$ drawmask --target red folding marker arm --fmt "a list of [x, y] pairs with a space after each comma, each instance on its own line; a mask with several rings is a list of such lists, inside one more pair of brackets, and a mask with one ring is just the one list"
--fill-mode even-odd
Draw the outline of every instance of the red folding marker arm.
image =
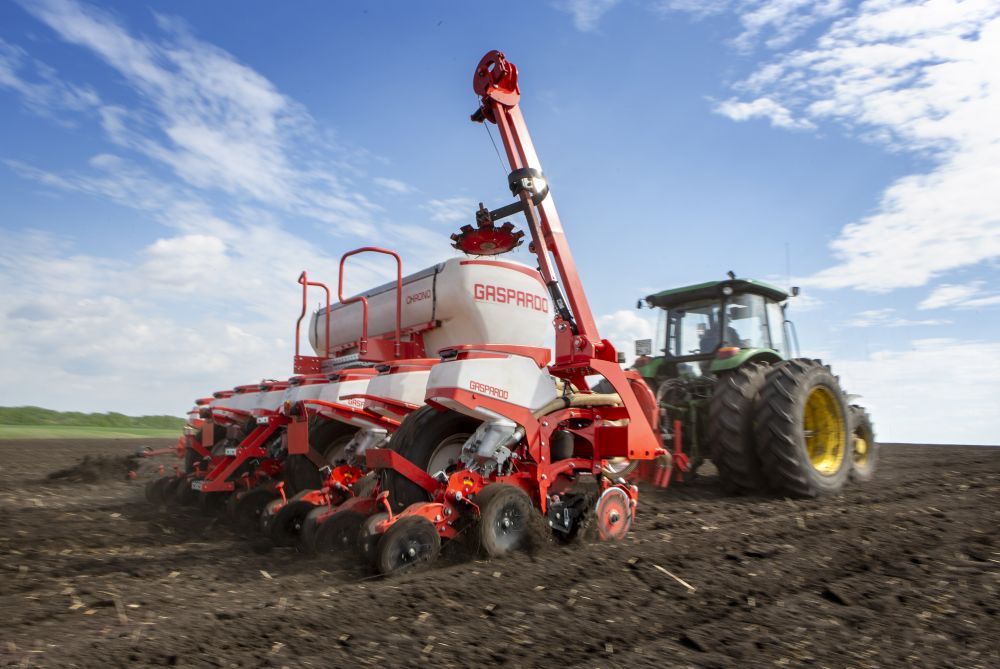
[[[547, 186], [533, 190], [512, 183], [522, 204], [532, 238], [532, 247], [539, 263], [539, 271], [550, 290], [561, 322], [557, 328], [556, 365], [584, 363], [593, 357], [616, 362], [614, 349], [601, 340], [551, 194], [547, 194]], [[498, 126], [511, 171], [512, 179], [544, 179], [540, 164], [520, 109], [517, 68], [498, 51], [491, 51], [479, 62], [474, 75], [473, 86], [481, 101], [481, 107], [472, 117], [473, 121], [494, 123]], [[565, 292], [564, 304], [558, 288], [560, 279]]]
[[[610, 342], [601, 339], [561, 223], [519, 105], [520, 96], [517, 69], [500, 51], [491, 51], [482, 58], [474, 73], [473, 87], [482, 105], [472, 116], [473, 121], [494, 123], [498, 126], [511, 171], [509, 178], [512, 191], [519, 199], [531, 233], [531, 248], [538, 261], [539, 271], [550, 290], [557, 315], [555, 320], [556, 350], [555, 362], [550, 368], [552, 373], [571, 379], [577, 387], [586, 388], [585, 374], [600, 374], [608, 380], [621, 398], [629, 417], [627, 437], [630, 455], [650, 457], [664, 449], [652, 426], [656, 418], [643, 409], [636, 394], [617, 361], [617, 354]], [[502, 217], [514, 212], [510, 206], [490, 213], [481, 207], [479, 217]], [[565, 304], [559, 290], [560, 281], [565, 292]]]

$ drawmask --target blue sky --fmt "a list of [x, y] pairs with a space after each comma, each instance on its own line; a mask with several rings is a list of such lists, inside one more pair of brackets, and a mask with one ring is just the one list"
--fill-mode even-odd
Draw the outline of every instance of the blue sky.
[[[333, 280], [340, 253], [371, 242], [399, 249], [412, 271], [452, 255], [446, 237], [470, 219], [477, 202], [505, 203], [505, 178], [483, 127], [467, 120], [477, 103], [470, 87], [473, 67], [488, 49], [501, 48], [521, 70], [522, 105], [604, 335], [629, 352], [632, 340], [652, 334], [652, 313], [634, 310], [635, 299], [658, 289], [722, 277], [726, 271], [803, 287], [792, 308], [805, 354], [830, 360], [850, 392], [863, 395], [883, 440], [1000, 443], [1000, 280], [1000, 3], [975, 1], [707, 0], [578, 0], [513, 3], [503, 14], [482, 3], [86, 2], [39, 0], [0, 3], [0, 379], [0, 404], [35, 404], [62, 409], [181, 414], [195, 395], [259, 378], [289, 375], [299, 271]], [[382, 279], [389, 268], [372, 261], [358, 266], [356, 288]]]

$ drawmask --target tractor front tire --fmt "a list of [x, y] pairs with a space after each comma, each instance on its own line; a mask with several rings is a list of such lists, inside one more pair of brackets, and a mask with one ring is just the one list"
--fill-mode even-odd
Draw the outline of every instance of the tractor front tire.
[[777, 364], [768, 372], [765, 385], [760, 395], [755, 420], [756, 445], [764, 474], [774, 489], [790, 496], [807, 498], [839, 492], [850, 475], [853, 453], [847, 405], [836, 376], [819, 361], [800, 358]]
[[857, 482], [863, 482], [870, 481], [874, 476], [879, 454], [879, 445], [875, 438], [873, 423], [868, 412], [860, 406], [850, 405], [849, 410], [853, 443], [853, 456], [851, 472], [851, 480]]
[[769, 364], [749, 363], [733, 371], [719, 374], [708, 407], [709, 425], [707, 434], [711, 457], [723, 482], [738, 492], [757, 492], [766, 488], [766, 480], [761, 469], [761, 462], [754, 444], [754, 407], [766, 382]]

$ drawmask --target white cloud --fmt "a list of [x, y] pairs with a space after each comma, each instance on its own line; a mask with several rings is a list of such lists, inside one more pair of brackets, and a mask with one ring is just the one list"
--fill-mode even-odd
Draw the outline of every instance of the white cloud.
[[743, 51], [751, 49], [761, 39], [768, 48], [777, 49], [788, 45], [816, 24], [842, 13], [845, 5], [844, 0], [662, 0], [653, 5], [654, 10], [661, 14], [672, 12], [684, 12], [693, 14], [696, 18], [703, 18], [729, 10], [737, 12], [743, 30], [733, 41], [733, 45]]
[[[83, 89], [62, 81], [20, 49], [0, 49], [0, 86], [14, 89], [29, 110], [42, 103], [97, 119], [109, 146], [79, 166], [56, 171], [8, 157], [3, 163], [19, 176], [48, 190], [83, 194], [113, 202], [139, 214], [136, 222], [163, 224], [158, 236], [119, 261], [80, 251], [72, 238], [23, 229], [24, 221], [9, 221], [0, 231], [0, 378], [20, 380], [0, 388], [0, 404], [36, 404], [62, 408], [139, 413], [184, 413], [192, 399], [213, 390], [291, 373], [294, 324], [301, 308], [301, 290], [295, 280], [303, 268], [335, 289], [338, 254], [352, 246], [329, 237], [327, 232], [358, 235], [364, 240], [405, 240], [407, 273], [450, 254], [446, 238], [425, 228], [380, 221], [381, 211], [351, 181], [399, 193], [410, 192], [408, 184], [392, 179], [369, 179], [353, 159], [365, 152], [328, 144], [305, 110], [262, 76], [217, 47], [191, 37], [184, 26], [160, 16], [160, 38], [137, 37], [106, 12], [66, 0], [43, 0], [25, 6], [64, 39], [97, 55], [118, 74], [108, 86], [123, 84], [137, 101], [127, 109], [107, 104], [94, 92], [95, 105], [73, 105], [63, 93]], [[345, 293], [383, 282], [396, 271], [386, 259], [363, 256], [350, 261]], [[313, 235], [308, 239], [284, 227], [289, 219], [300, 225], [307, 218]], [[75, 230], [79, 220], [48, 220], [46, 226]], [[319, 292], [309, 294], [310, 308], [320, 300]], [[119, 99], [120, 90], [103, 99]]]
[[459, 222], [474, 223], [477, 204], [475, 200], [465, 197], [454, 197], [441, 199], [431, 199], [420, 207], [428, 212], [431, 221], [439, 223], [450, 223]]
[[919, 286], [948, 271], [1000, 257], [1000, 155], [1000, 67], [1000, 4], [989, 0], [882, 0], [865, 2], [851, 9], [832, 1], [769, 0], [729, 5], [747, 30], [737, 41], [753, 42], [757, 34], [803, 16], [820, 34], [809, 47], [781, 53], [761, 63], [751, 75], [737, 85], [743, 99], [726, 101], [732, 117], [766, 116], [776, 125], [795, 119], [815, 125], [836, 121], [866, 140], [882, 144], [890, 150], [915, 152], [931, 162], [929, 170], [900, 178], [887, 187], [873, 213], [846, 226], [830, 246], [839, 262], [802, 282], [825, 288], [851, 287], [874, 292]]
[[136, 37], [110, 13], [72, 0], [40, 0], [22, 3], [25, 9], [50, 27], [64, 40], [88, 50], [116, 71], [138, 97], [138, 105], [128, 108], [104, 103], [98, 110], [106, 136], [121, 148], [134, 151], [171, 169], [183, 182], [197, 189], [217, 191], [331, 224], [334, 230], [362, 235], [370, 234], [380, 208], [359, 193], [352, 181], [351, 169], [329, 170], [329, 156], [343, 150], [325, 141], [324, 135], [301, 105], [283, 95], [270, 81], [222, 49], [194, 37], [182, 22], [158, 16], [159, 38]]
[[748, 102], [742, 102], [732, 99], [721, 102], [715, 107], [714, 111], [735, 121], [742, 121], [762, 118], [769, 120], [772, 126], [789, 129], [814, 129], [815, 125], [806, 119], [795, 119], [787, 108], [769, 98], [764, 97]]
[[929, 296], [919, 303], [919, 308], [922, 310], [933, 309], [960, 304], [979, 292], [983, 282], [979, 281], [975, 281], [967, 284], [943, 284], [935, 288]]
[[796, 313], [808, 312], [817, 310], [825, 304], [823, 300], [807, 293], [800, 293], [799, 295], [792, 298], [790, 303], [792, 310]]
[[584, 32], [589, 32], [595, 30], [601, 18], [610, 10], [619, 4], [620, 0], [558, 0], [552, 4], [557, 9], [572, 15], [574, 24], [577, 29]]
[[935, 319], [912, 320], [897, 315], [897, 311], [892, 308], [862, 310], [847, 324], [853, 327], [863, 328], [874, 327], [900, 327], [946, 325], [952, 322], [948, 320]]
[[964, 308], [976, 308], [988, 306], [995, 306], [1000, 305], [1000, 294], [986, 297], [969, 299], [959, 305]]
[[986, 307], [1000, 304], [1000, 295], [981, 295], [984, 281], [974, 281], [966, 284], [943, 284], [937, 287], [919, 304], [919, 308], [923, 310], [947, 307], [964, 309]]
[[871, 410], [878, 440], [894, 442], [965, 444], [1000, 444], [1000, 402], [996, 390], [1000, 385], [1000, 366], [983, 363], [1000, 357], [1000, 342], [965, 341], [950, 339], [925, 339], [912, 342], [910, 348], [902, 350], [879, 350], [862, 359], [834, 360], [834, 367], [847, 391], [863, 395], [858, 402]]
[[386, 190], [396, 194], [408, 194], [414, 192], [416, 189], [412, 186], [400, 180], [382, 177], [376, 177], [372, 180], [375, 184]]
[[[656, 316], [650, 314], [655, 312], [632, 310], [620, 310], [597, 317], [597, 326], [602, 338], [609, 340], [619, 352], [625, 353], [629, 365], [634, 358], [635, 349], [634, 342], [640, 339], [651, 339], [655, 337], [656, 327]], [[654, 342], [654, 352], [659, 348]]]
[[[4, 297], [0, 315], [0, 378], [21, 380], [0, 388], [0, 404], [36, 404], [85, 410], [182, 414], [195, 396], [265, 377], [288, 377], [291, 373], [294, 324], [301, 306], [301, 290], [295, 281], [301, 269], [310, 269], [312, 278], [335, 283], [336, 260], [306, 241], [271, 226], [234, 223], [225, 235], [189, 234], [157, 239], [130, 260], [112, 260], [78, 252], [71, 241], [43, 232], [11, 233], [0, 229], [0, 292]], [[388, 267], [363, 261], [351, 264], [349, 292], [361, 286], [377, 284], [388, 278]], [[309, 295], [311, 308], [321, 299], [318, 291]]]
[[[71, 111], [78, 112], [94, 110], [100, 103], [100, 98], [94, 90], [88, 87], [77, 86], [61, 80], [52, 69], [29, 55], [21, 48], [0, 38], [0, 88], [8, 88], [19, 94], [22, 103], [34, 113], [55, 119], [64, 124], [68, 120], [62, 116], [57, 116], [57, 111]], [[27, 70], [32, 71], [33, 76], [28, 75]]]

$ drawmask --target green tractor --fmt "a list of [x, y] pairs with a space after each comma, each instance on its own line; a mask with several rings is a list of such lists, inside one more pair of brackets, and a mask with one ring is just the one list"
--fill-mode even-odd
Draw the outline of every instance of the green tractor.
[[798, 357], [795, 328], [785, 315], [790, 294], [765, 282], [736, 278], [731, 272], [728, 280], [703, 283], [659, 292], [639, 301], [661, 311], [656, 340], [660, 355], [652, 355], [652, 341], [636, 342], [638, 359], [634, 365], [656, 394], [661, 410], [665, 443], [673, 445], [678, 424], [683, 453], [687, 456], [690, 477], [707, 458], [714, 463], [722, 480], [733, 490], [749, 493], [771, 491], [803, 498], [838, 492], [848, 479], [867, 480], [874, 474], [878, 448], [867, 411], [851, 403], [829, 366], [817, 360]]

